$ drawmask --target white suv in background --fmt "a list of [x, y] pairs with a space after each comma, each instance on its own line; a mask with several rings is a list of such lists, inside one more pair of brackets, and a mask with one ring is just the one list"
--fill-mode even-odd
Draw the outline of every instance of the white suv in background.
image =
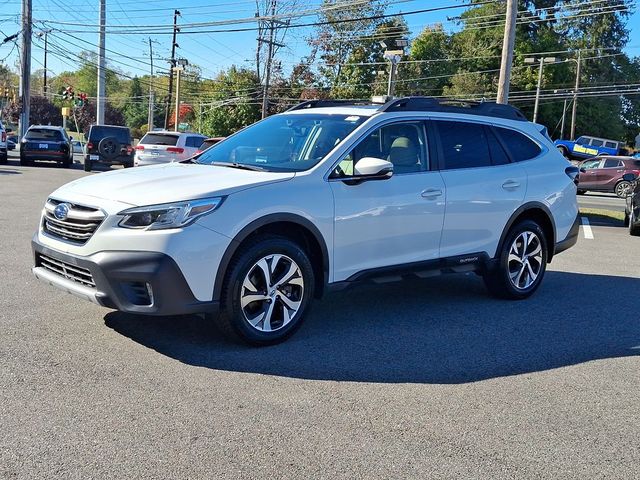
[[33, 243], [36, 277], [69, 292], [111, 309], [153, 315], [211, 313], [225, 333], [253, 344], [269, 344], [283, 340], [298, 328], [313, 299], [329, 290], [361, 282], [430, 276], [436, 273], [474, 271], [481, 275], [489, 291], [500, 298], [525, 299], [539, 287], [551, 258], [576, 243], [579, 227], [575, 180], [578, 170], [562, 157], [539, 125], [528, 122], [516, 108], [488, 103], [455, 103], [414, 96], [377, 105], [350, 105], [314, 100], [250, 126], [215, 145], [193, 160], [82, 178], [57, 189], [47, 200]]
[[135, 148], [134, 166], [139, 166], [152, 165], [162, 163], [167, 163], [185, 160], [196, 154], [206, 137], [200, 134], [168, 131], [154, 131], [146, 133]]

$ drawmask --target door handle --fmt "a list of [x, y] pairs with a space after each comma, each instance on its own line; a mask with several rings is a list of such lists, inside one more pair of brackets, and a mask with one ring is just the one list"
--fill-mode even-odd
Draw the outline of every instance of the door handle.
[[442, 195], [442, 190], [434, 188], [431, 188], [424, 190], [420, 193], [423, 198], [432, 199], [436, 198]]
[[520, 185], [520, 183], [514, 180], [506, 180], [502, 185], [503, 188], [508, 190], [509, 189], [515, 189], [519, 187]]

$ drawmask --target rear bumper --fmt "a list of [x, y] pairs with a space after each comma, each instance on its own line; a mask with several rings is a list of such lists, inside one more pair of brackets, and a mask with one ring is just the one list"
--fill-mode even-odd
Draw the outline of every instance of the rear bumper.
[[27, 160], [38, 160], [61, 161], [68, 161], [70, 156], [68, 152], [59, 152], [37, 151], [29, 151], [21, 150], [21, 157]]
[[580, 218], [579, 213], [575, 219], [570, 230], [565, 239], [556, 243], [554, 249], [554, 255], [562, 252], [570, 248], [576, 244], [579, 236]]
[[[125, 312], [152, 315], [174, 315], [213, 312], [218, 311], [218, 302], [210, 302], [197, 301], [175, 261], [167, 255], [159, 252], [125, 251], [104, 251], [85, 257], [71, 255], [46, 247], [33, 238], [32, 243], [35, 265], [32, 270], [37, 278], [68, 293], [100, 305]], [[55, 267], [51, 269], [52, 261]]]
[[[99, 163], [109, 165], [133, 165], [133, 156], [119, 156], [109, 160], [103, 158], [99, 156], [99, 160], [90, 160], [90, 155], [84, 155], [84, 163], [89, 162], [93, 164]], [[96, 154], [90, 154], [93, 155], [98, 155]]]

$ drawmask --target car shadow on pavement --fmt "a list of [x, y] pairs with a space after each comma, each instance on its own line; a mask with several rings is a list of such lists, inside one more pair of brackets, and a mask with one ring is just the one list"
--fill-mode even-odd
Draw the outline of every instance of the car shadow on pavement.
[[253, 348], [231, 343], [220, 336], [214, 327], [198, 316], [170, 317], [149, 317], [113, 312], [104, 317], [107, 326], [139, 343], [186, 364], [221, 370], [247, 372], [308, 379], [361, 382], [456, 384], [547, 370], [599, 359], [640, 355], [640, 322], [636, 313], [640, 280], [636, 278], [557, 272], [547, 272], [543, 285], [533, 297], [524, 301], [497, 300], [488, 296], [480, 279], [473, 274], [448, 276], [419, 281], [360, 287], [332, 294], [316, 304], [300, 330], [284, 343], [271, 347]]
[[0, 175], [18, 175], [23, 173], [21, 172], [16, 170], [0, 168]]

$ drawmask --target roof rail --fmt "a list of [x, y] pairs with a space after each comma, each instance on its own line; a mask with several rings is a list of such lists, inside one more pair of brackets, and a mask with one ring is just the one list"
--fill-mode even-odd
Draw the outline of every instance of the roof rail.
[[368, 101], [358, 100], [335, 100], [317, 99], [315, 100], [311, 100], [305, 101], [290, 108], [286, 110], [287, 112], [291, 111], [307, 109], [313, 108], [332, 107], [340, 106], [359, 105], [369, 105], [372, 103]]
[[453, 99], [415, 96], [417, 97], [407, 97], [391, 100], [383, 105], [378, 111], [383, 112], [406, 111], [422, 111], [445, 112], [487, 116], [522, 121], [528, 120], [520, 110], [510, 105], [500, 104], [492, 102], [482, 102]]

